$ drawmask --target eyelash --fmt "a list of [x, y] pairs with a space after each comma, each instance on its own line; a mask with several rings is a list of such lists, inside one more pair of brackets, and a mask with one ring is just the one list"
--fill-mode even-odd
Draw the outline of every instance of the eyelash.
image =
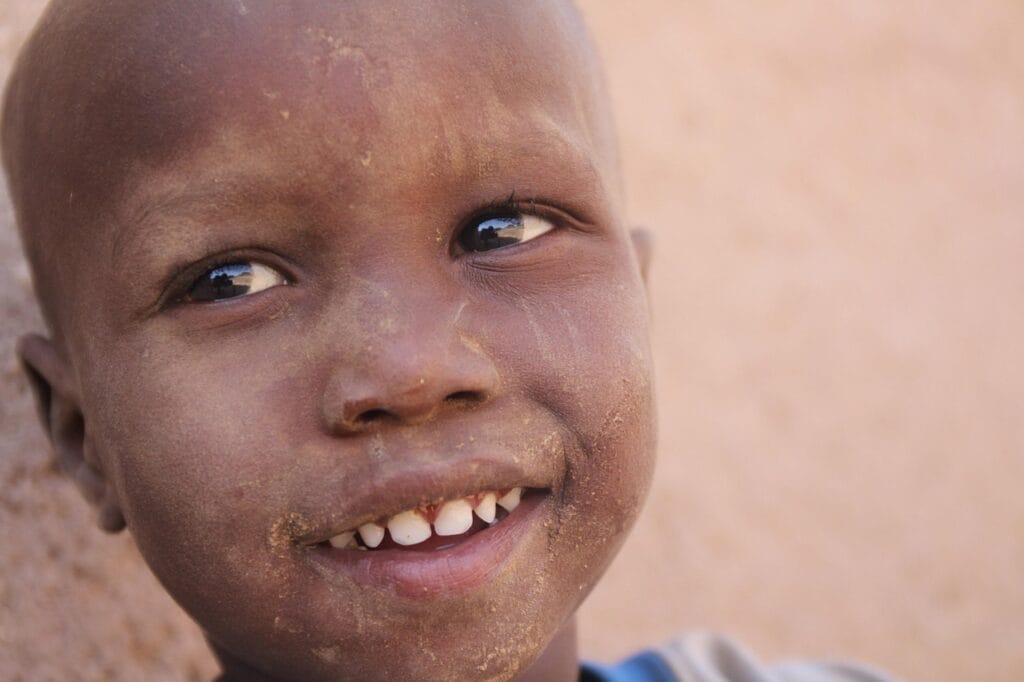
[[508, 196], [495, 199], [485, 204], [471, 215], [470, 220], [486, 219], [496, 214], [519, 213], [525, 215], [532, 215], [549, 221], [557, 227], [563, 227], [567, 225], [578, 225], [584, 232], [596, 224], [586, 211], [572, 204], [555, 200], [542, 196], [534, 196], [524, 199], [517, 198], [518, 191], [513, 189]]
[[518, 211], [522, 209], [525, 204], [531, 204], [534, 202], [525, 202], [516, 198], [516, 191], [513, 189], [507, 197], [494, 199], [486, 204], [477, 211], [477, 214], [484, 214], [489, 212], [506, 211]]
[[475, 211], [468, 220], [464, 223], [463, 228], [475, 223], [495, 217], [506, 216], [512, 214], [524, 214], [535, 215], [545, 219], [554, 220], [539, 208], [536, 199], [518, 199], [513, 189], [507, 197], [497, 198], [488, 202]]

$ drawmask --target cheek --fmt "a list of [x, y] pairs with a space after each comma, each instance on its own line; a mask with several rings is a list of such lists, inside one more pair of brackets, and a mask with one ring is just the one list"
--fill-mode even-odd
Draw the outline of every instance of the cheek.
[[[210, 635], [222, 641], [234, 636], [241, 652], [248, 641], [263, 642], [259, 651], [250, 652], [252, 659], [308, 660], [307, 650], [317, 637], [301, 634], [301, 624], [312, 620], [309, 595], [295, 592], [309, 587], [307, 577], [295, 564], [294, 548], [281, 522], [290, 518], [306, 487], [317, 479], [309, 474], [329, 464], [318, 458], [313, 403], [315, 373], [290, 363], [298, 354], [284, 344], [270, 344], [265, 353], [222, 350], [188, 355], [178, 346], [164, 356], [153, 350], [144, 362], [107, 375], [116, 378], [103, 393], [111, 398], [100, 408], [100, 441], [105, 444], [131, 534], [153, 572], [170, 593]], [[337, 458], [330, 467], [346, 466], [344, 458]]]
[[551, 297], [538, 296], [519, 300], [504, 309], [498, 356], [507, 359], [506, 375], [512, 377], [516, 387], [563, 422], [570, 439], [565, 466], [560, 522], [552, 534], [566, 579], [578, 581], [573, 590], [589, 589], [613, 557], [640, 512], [653, 472], [656, 431], [646, 300], [642, 287], [633, 283], [628, 273], [611, 272], [620, 276], [580, 283]]
[[103, 373], [107, 381], [93, 397], [94, 410], [90, 420], [105, 451], [101, 455], [116, 485], [132, 535], [159, 577], [176, 581], [213, 580], [223, 558], [247, 538], [266, 539], [269, 519], [281, 518], [287, 510], [287, 469], [301, 460], [302, 442], [295, 426], [302, 417], [288, 409], [292, 402], [274, 399], [281, 390], [302, 391], [290, 377], [291, 371], [273, 358], [240, 352], [198, 357], [184, 355], [179, 347], [174, 353], [126, 354], [141, 359], [134, 364], [122, 363], [117, 371]]
[[517, 383], [517, 387], [561, 417], [587, 449], [600, 448], [606, 440], [624, 432], [632, 432], [637, 441], [635, 452], [619, 452], [616, 456], [643, 455], [652, 416], [652, 365], [645, 294], [629, 270], [617, 271], [609, 267], [602, 275], [577, 279], [547, 296], [541, 294], [515, 300], [502, 310], [501, 331], [491, 336], [501, 348], [498, 356], [511, 359], [508, 374]]

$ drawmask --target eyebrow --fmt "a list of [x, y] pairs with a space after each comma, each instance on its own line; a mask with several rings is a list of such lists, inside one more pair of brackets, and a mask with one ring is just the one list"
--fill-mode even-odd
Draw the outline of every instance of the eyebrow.
[[243, 205], [249, 208], [265, 205], [271, 200], [279, 201], [284, 192], [273, 193], [259, 192], [258, 188], [280, 187], [271, 175], [239, 172], [226, 177], [199, 181], [191, 180], [183, 187], [160, 191], [142, 198], [130, 198], [127, 206], [122, 208], [121, 224], [112, 241], [110, 252], [111, 261], [117, 263], [134, 242], [144, 237], [148, 240], [159, 240], [171, 238], [171, 233], [167, 230], [154, 229], [168, 217], [184, 216], [198, 208], [227, 207], [232, 204]]

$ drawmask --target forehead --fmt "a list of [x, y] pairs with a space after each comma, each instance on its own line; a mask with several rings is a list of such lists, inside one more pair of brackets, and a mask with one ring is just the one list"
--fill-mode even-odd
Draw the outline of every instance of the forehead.
[[[578, 146], [605, 147], [610, 142], [600, 105], [598, 76], [578, 17], [568, 4], [547, 2], [494, 3], [439, 1], [400, 4], [369, 2], [269, 4], [251, 7], [240, 1], [202, 6], [201, 15], [167, 8], [178, 3], [161, 3], [144, 19], [132, 19], [103, 73], [117, 82], [93, 99], [92, 150], [108, 158], [102, 167], [134, 172], [139, 165], [154, 167], [217, 143], [227, 127], [269, 128], [359, 153], [373, 141], [392, 143], [391, 154], [435, 153], [446, 146], [457, 163], [470, 143], [459, 132], [470, 126], [482, 145], [515, 129], [521, 138], [558, 129]], [[107, 177], [106, 193], [119, 178]]]
[[[190, 38], [190, 65], [147, 65], [138, 75], [154, 95], [140, 100], [152, 105], [132, 118], [141, 144], [123, 153], [129, 180], [179, 167], [191, 178], [198, 169], [233, 165], [240, 172], [266, 176], [275, 166], [321, 166], [336, 184], [373, 176], [367, 169], [388, 169], [390, 184], [400, 183], [430, 167], [435, 175], [496, 172], [503, 161], [523, 161], [545, 149], [555, 156], [568, 154], [597, 166], [608, 141], [587, 43], [574, 14], [555, 2], [532, 8], [526, 3], [469, 3], [414, 3], [400, 11], [378, 3], [303, 7], [300, 12], [265, 9], [259, 17], [222, 19], [222, 26]], [[168, 70], [189, 74], [177, 83], [164, 78]]]

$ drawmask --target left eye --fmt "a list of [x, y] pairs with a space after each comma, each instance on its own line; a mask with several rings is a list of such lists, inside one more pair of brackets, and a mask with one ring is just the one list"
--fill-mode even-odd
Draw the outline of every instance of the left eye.
[[552, 223], [542, 218], [532, 215], [517, 213], [501, 216], [497, 216], [473, 222], [466, 226], [458, 237], [459, 244], [467, 251], [478, 252], [487, 251], [522, 243], [543, 235], [555, 227]]
[[203, 274], [193, 283], [185, 298], [191, 302], [214, 302], [252, 294], [280, 285], [287, 284], [285, 277], [277, 271], [263, 264], [252, 262], [237, 262], [216, 267]]

